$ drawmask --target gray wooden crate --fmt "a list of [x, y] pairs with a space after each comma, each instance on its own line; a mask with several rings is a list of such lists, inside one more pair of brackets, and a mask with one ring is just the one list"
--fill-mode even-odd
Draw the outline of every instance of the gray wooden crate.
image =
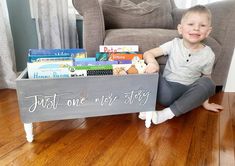
[[108, 115], [130, 113], [155, 110], [156, 97], [158, 81], [158, 74], [149, 74], [133, 75], [115, 76], [111, 75], [105, 76], [93, 76], [73, 78], [43, 79], [28, 79], [27, 70], [25, 70], [17, 79], [17, 92], [20, 110], [21, 120], [26, 123], [55, 120], [80, 118], [87, 117]]

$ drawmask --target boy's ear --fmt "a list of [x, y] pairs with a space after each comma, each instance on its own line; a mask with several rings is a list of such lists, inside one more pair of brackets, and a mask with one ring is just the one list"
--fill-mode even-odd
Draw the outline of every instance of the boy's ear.
[[206, 37], [208, 37], [212, 30], [212, 27], [209, 27]]
[[182, 33], [182, 25], [180, 24], [178, 24], [177, 29], [179, 34], [181, 35]]

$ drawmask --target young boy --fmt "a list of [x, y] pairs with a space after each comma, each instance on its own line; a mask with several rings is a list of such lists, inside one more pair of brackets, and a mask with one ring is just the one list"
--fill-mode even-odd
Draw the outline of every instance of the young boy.
[[[144, 58], [147, 64], [146, 73], [159, 72], [159, 65], [155, 58], [164, 55], [168, 55], [168, 59], [162, 76], [161, 73], [159, 78], [158, 99], [159, 103], [166, 107], [166, 108], [161, 111], [156, 111], [152, 112], [152, 121], [155, 125], [161, 123], [176, 116], [186, 113], [199, 106], [202, 105], [205, 109], [216, 112], [224, 108], [220, 105], [208, 102], [208, 98], [215, 93], [215, 86], [210, 77], [212, 70], [215, 56], [211, 48], [202, 43], [202, 42], [210, 33], [212, 29], [211, 24], [211, 13], [205, 6], [197, 5], [187, 10], [187, 12], [183, 15], [180, 23], [177, 28], [180, 35], [182, 35], [182, 39], [178, 38], [173, 39], [173, 40], [161, 45], [157, 48], [152, 49], [144, 53]], [[145, 113], [140, 113], [138, 118], [145, 119]]]

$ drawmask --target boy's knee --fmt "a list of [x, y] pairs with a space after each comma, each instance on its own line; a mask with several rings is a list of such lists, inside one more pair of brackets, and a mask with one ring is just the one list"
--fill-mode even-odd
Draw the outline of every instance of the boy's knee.
[[170, 106], [172, 103], [173, 102], [171, 97], [169, 96], [171, 95], [158, 95], [158, 98], [157, 99], [160, 104], [166, 107]]
[[208, 77], [203, 77], [199, 80], [199, 84], [203, 89], [203, 90], [207, 92], [209, 96], [211, 96], [215, 94], [215, 90], [216, 86], [214, 82]]

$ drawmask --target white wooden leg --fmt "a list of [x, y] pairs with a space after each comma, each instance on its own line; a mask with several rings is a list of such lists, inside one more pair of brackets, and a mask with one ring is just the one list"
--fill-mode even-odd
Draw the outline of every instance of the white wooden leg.
[[28, 142], [32, 142], [33, 140], [33, 124], [31, 123], [24, 123], [24, 129], [26, 133], [26, 138]]
[[147, 111], [146, 114], [145, 126], [148, 128], [151, 126], [152, 112], [153, 111]]

